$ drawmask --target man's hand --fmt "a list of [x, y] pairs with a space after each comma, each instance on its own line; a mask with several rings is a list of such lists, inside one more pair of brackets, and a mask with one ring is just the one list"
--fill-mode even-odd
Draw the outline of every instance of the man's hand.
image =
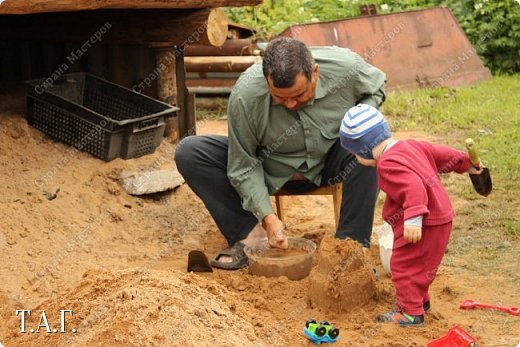
[[405, 225], [404, 227], [404, 231], [403, 236], [405, 240], [412, 243], [416, 243], [420, 241], [422, 237], [422, 228], [420, 227]]
[[284, 226], [281, 220], [274, 214], [271, 214], [264, 217], [262, 224], [267, 233], [268, 241], [271, 247], [275, 248], [288, 249], [288, 240], [284, 233]]

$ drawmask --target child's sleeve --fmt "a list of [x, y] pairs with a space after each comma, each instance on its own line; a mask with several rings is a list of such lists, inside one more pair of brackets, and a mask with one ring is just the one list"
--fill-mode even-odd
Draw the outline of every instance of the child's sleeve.
[[447, 173], [453, 171], [460, 174], [468, 171], [471, 165], [468, 152], [460, 151], [450, 147], [442, 145], [430, 144], [430, 149], [433, 156], [439, 173]]
[[413, 217], [404, 221], [404, 225], [407, 226], [422, 227], [423, 223], [423, 215], [418, 215], [420, 216]]
[[427, 207], [428, 201], [428, 197], [426, 189], [422, 180], [417, 174], [401, 164], [392, 161], [386, 160], [378, 164], [379, 183], [382, 190], [387, 194], [387, 198], [391, 199], [401, 206], [404, 220], [408, 220], [415, 217], [424, 215], [430, 213]]

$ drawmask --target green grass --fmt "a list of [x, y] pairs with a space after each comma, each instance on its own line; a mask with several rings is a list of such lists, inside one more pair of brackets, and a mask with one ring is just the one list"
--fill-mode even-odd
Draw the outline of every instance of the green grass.
[[[487, 223], [491, 227], [500, 229], [501, 233], [514, 238], [520, 236], [520, 178], [520, 74], [510, 76], [496, 76], [491, 80], [470, 87], [425, 89], [393, 92], [389, 94], [382, 110], [394, 131], [421, 130], [436, 137], [440, 142], [463, 150], [464, 139], [471, 136], [478, 144], [483, 162], [491, 169], [494, 185], [494, 190], [485, 208], [475, 207], [470, 217], [474, 223]], [[459, 197], [470, 201], [475, 200], [475, 195], [466, 187], [460, 187], [456, 190]], [[490, 222], [488, 210], [499, 210], [503, 212]]]
[[227, 98], [216, 97], [206, 98], [202, 97], [198, 97], [196, 100], [196, 114], [197, 120], [222, 119], [226, 117], [227, 113]]

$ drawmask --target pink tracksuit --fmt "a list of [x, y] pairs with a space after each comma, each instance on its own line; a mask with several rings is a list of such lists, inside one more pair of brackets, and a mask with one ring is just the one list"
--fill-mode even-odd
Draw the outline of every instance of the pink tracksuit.
[[[394, 241], [391, 262], [392, 280], [395, 287], [397, 304], [408, 314], [419, 315], [424, 314], [423, 303], [429, 300], [428, 290], [435, 276], [447, 247], [451, 231], [454, 214], [448, 195], [439, 179], [439, 173], [455, 172], [460, 173], [467, 172], [470, 166], [469, 155], [465, 152], [459, 151], [446, 146], [435, 145], [425, 142], [408, 140], [398, 142], [382, 154], [378, 162], [379, 186], [387, 195], [383, 210], [383, 219], [393, 227]], [[408, 243], [403, 237], [404, 221], [423, 214], [422, 238], [417, 244]]]

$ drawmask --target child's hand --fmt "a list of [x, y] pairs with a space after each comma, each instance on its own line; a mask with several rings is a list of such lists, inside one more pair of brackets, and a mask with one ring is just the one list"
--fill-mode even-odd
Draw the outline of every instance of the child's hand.
[[412, 243], [416, 243], [420, 241], [422, 237], [422, 228], [420, 227], [405, 225], [404, 227], [404, 231], [403, 236], [405, 240]]
[[481, 162], [478, 167], [476, 167], [472, 165], [470, 165], [470, 167], [468, 171], [469, 174], [473, 174], [477, 175], [481, 174], [484, 167]]

